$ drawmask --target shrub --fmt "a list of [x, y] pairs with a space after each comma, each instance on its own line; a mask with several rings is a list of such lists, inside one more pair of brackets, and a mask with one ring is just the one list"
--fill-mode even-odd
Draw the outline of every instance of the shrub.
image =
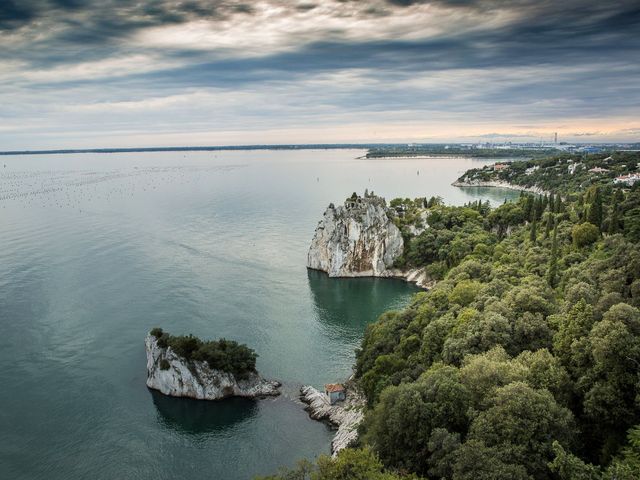
[[162, 328], [156, 327], [150, 331], [150, 334], [158, 339], [163, 335], [163, 331]]
[[597, 241], [600, 235], [598, 227], [588, 222], [577, 225], [572, 228], [572, 237], [574, 245], [578, 248], [581, 248], [592, 244]]
[[479, 282], [471, 280], [464, 280], [456, 285], [449, 296], [449, 300], [451, 303], [455, 303], [462, 306], [466, 306], [473, 302], [481, 290], [482, 284]]

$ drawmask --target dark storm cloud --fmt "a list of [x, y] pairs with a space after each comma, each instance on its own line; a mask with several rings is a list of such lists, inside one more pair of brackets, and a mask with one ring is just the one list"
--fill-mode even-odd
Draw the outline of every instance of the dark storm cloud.
[[36, 16], [34, 11], [30, 8], [14, 1], [15, 0], [3, 0], [0, 4], [0, 29], [16, 28], [33, 20]]
[[[422, 41], [402, 42], [373, 39], [368, 42], [314, 42], [300, 45], [298, 51], [285, 55], [274, 55], [255, 62], [249, 61], [241, 69], [245, 70], [255, 64], [271, 63], [268, 68], [303, 71], [354, 66], [375, 68], [380, 65], [396, 68], [425, 70], [457, 67], [520, 65], [530, 63], [562, 64], [594, 61], [638, 53], [640, 49], [640, 5], [635, 1], [598, 3], [585, 1], [566, 2], [560, 6], [555, 2], [504, 2], [492, 0], [460, 1], [454, 0], [430, 2], [405, 0], [386, 0], [393, 10], [417, 3], [429, 3], [453, 7], [453, 12], [471, 9], [490, 10], [509, 5], [519, 5], [513, 12], [520, 15], [509, 24], [488, 30], [459, 34], [453, 33]], [[244, 2], [149, 0], [134, 3], [121, 0], [80, 1], [76, 0], [22, 1], [4, 0], [0, 5], [0, 23], [15, 28], [19, 26], [26, 30], [37, 20], [46, 25], [62, 24], [66, 26], [48, 36], [22, 45], [17, 41], [13, 49], [9, 45], [2, 55], [32, 62], [39, 67], [57, 63], [87, 61], [102, 57], [106, 52], [100, 47], [113, 48], [113, 42], [126, 42], [127, 37], [146, 28], [165, 25], [179, 25], [195, 19], [205, 19], [214, 21], [232, 19], [234, 15], [252, 15], [254, 7]], [[316, 3], [299, 3], [295, 9], [311, 10], [318, 7]], [[188, 54], [183, 48], [166, 54]]]

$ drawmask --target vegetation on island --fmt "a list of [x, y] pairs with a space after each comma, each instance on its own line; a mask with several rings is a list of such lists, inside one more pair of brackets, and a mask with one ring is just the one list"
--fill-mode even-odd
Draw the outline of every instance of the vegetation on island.
[[[192, 335], [173, 336], [159, 328], [154, 328], [149, 333], [157, 339], [158, 346], [162, 348], [170, 348], [177, 355], [187, 361], [205, 361], [211, 369], [232, 373], [238, 379], [246, 378], [250, 374], [256, 372], [256, 360], [258, 356], [254, 350], [243, 344], [222, 338], [218, 340], [204, 341]], [[164, 370], [169, 369], [169, 363], [165, 360], [160, 362], [160, 368]]]
[[[544, 185], [551, 195], [522, 194], [518, 200], [493, 209], [481, 201], [459, 207], [445, 206], [439, 199], [396, 199], [389, 204], [399, 213], [396, 221], [408, 243], [401, 264], [427, 267], [440, 280], [430, 291], [418, 293], [407, 309], [385, 313], [367, 329], [356, 359], [356, 380], [367, 399], [367, 411], [360, 432], [359, 444], [340, 453], [334, 461], [323, 456], [314, 464], [305, 463], [268, 479], [383, 479], [410, 478], [464, 480], [628, 480], [640, 478], [640, 182], [630, 188], [587, 177], [577, 185], [564, 165], [559, 180]], [[639, 155], [624, 153], [611, 156], [636, 165]]]

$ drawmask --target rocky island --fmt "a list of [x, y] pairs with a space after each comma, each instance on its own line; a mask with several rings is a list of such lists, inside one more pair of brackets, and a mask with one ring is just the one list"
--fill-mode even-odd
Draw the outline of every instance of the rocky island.
[[147, 360], [147, 386], [169, 396], [184, 397], [205, 400], [217, 400], [233, 396], [253, 398], [279, 395], [280, 382], [265, 380], [255, 370], [256, 353], [251, 349], [234, 341], [222, 339], [215, 341], [203, 341], [193, 336], [172, 336], [156, 327], [147, 336], [145, 341]]
[[400, 231], [390, 217], [390, 211], [384, 198], [365, 192], [364, 198], [354, 194], [345, 201], [343, 206], [329, 205], [317, 227], [309, 250], [307, 267], [326, 272], [332, 277], [383, 276], [393, 265], [395, 260], [403, 253], [403, 239]]
[[[341, 206], [329, 205], [316, 229], [309, 249], [307, 263], [308, 268], [325, 272], [331, 277], [397, 277], [416, 284], [421, 287], [428, 287], [430, 280], [424, 269], [403, 269], [396, 266], [397, 260], [403, 255], [405, 244], [402, 232], [393, 220], [398, 216], [397, 211], [387, 205], [385, 198], [366, 191], [362, 197], [354, 193]], [[415, 235], [421, 233], [423, 228], [410, 232]]]

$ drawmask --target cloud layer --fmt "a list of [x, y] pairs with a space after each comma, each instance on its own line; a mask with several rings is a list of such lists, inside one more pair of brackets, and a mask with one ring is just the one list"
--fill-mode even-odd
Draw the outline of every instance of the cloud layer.
[[27, 148], [133, 146], [195, 144], [470, 140], [495, 135], [516, 139], [544, 137], [557, 130], [563, 138], [581, 141], [637, 141], [640, 113], [640, 8], [636, 1], [595, 2], [571, 0], [564, 2], [524, 0], [429, 1], [407, 0], [260, 0], [256, 1], [154, 0], [3, 0], [0, 9], [0, 150]]

